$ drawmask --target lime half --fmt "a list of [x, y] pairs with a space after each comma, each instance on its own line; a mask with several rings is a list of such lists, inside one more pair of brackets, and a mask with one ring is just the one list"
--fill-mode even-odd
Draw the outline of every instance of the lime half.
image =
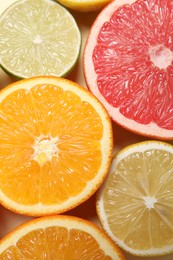
[[44, 75], [65, 76], [75, 65], [78, 59], [80, 53], [81, 39], [80, 31], [74, 18], [66, 9], [56, 2], [49, 0], [20, 0], [9, 6], [3, 13], [0, 18], [0, 59], [2, 68], [8, 73], [20, 78], [26, 78], [38, 75]]

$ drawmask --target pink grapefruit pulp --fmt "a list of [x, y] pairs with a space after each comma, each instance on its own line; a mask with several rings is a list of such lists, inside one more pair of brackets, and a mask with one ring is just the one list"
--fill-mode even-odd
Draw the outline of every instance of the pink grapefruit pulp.
[[99, 14], [90, 30], [85, 46], [83, 60], [84, 72], [86, 83], [89, 89], [105, 106], [114, 122], [129, 130], [142, 135], [160, 139], [173, 139], [173, 0], [116, 0], [107, 5]]

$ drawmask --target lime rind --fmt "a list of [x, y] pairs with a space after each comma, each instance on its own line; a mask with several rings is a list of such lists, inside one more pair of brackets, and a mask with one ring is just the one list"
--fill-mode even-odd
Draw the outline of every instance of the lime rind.
[[0, 48], [1, 66], [3, 70], [9, 74], [17, 77], [18, 78], [26, 78], [40, 75], [65, 76], [69, 74], [75, 66], [79, 58], [81, 50], [81, 34], [77, 24], [74, 18], [68, 10], [57, 3], [49, 0], [40, 0], [36, 3], [32, 0], [20, 0], [8, 7], [3, 13], [0, 18]]

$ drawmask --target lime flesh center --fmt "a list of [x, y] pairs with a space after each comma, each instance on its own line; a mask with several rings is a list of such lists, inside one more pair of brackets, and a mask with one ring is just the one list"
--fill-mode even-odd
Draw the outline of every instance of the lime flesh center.
[[150, 58], [154, 65], [159, 68], [161, 69], [165, 69], [169, 66], [170, 66], [173, 60], [173, 53], [170, 49], [163, 45], [159, 44], [160, 45], [157, 45], [150, 47], [149, 52]]

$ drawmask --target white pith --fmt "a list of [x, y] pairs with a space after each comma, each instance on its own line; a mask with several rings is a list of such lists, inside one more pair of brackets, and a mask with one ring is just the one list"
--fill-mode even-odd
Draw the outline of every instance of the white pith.
[[173, 60], [173, 53], [170, 49], [165, 46], [159, 44], [159, 45], [152, 46], [149, 48], [149, 52], [150, 58], [154, 65], [160, 69], [165, 69], [169, 66], [170, 66]]
[[41, 166], [47, 162], [47, 161], [51, 161], [52, 157], [54, 156], [58, 157], [58, 151], [57, 144], [59, 139], [58, 137], [54, 138], [50, 136], [46, 137], [48, 136], [42, 137], [44, 136], [39, 136], [39, 137], [35, 139], [35, 144], [34, 142], [33, 148], [34, 150], [33, 159], [38, 162], [40, 166]]
[[43, 41], [42, 37], [40, 35], [36, 35], [33, 41], [34, 44], [38, 44], [38, 45], [42, 43]]
[[157, 198], [150, 196], [146, 196], [142, 199], [144, 199], [144, 202], [147, 208], [150, 209], [154, 208], [155, 203], [158, 201]]
[[6, 1], [1, 1], [0, 6], [0, 15], [12, 4], [18, 1], [19, 0], [4, 0]]

